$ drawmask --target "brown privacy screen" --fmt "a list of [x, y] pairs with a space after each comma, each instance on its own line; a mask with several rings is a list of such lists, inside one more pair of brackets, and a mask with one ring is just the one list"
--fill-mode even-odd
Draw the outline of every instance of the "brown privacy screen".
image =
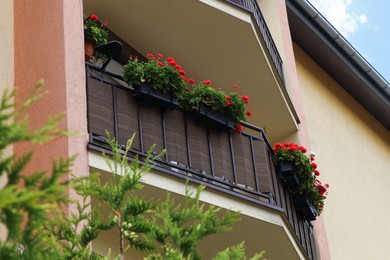
[[144, 154], [154, 143], [156, 152], [166, 149], [165, 159], [167, 163], [181, 166], [194, 172], [219, 179], [249, 190], [266, 193], [272, 192], [271, 177], [271, 167], [269, 155], [266, 144], [261, 138], [232, 132], [219, 131], [190, 116], [179, 110], [165, 110], [152, 104], [143, 102], [137, 102], [130, 91], [88, 76], [88, 128], [90, 133], [105, 136], [105, 129], [117, 138], [120, 144], [124, 144], [136, 132], [136, 137], [133, 142], [132, 149]]

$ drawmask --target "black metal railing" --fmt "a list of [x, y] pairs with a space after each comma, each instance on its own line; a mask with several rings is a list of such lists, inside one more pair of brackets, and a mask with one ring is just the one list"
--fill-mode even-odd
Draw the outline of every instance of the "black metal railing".
[[253, 17], [256, 22], [258, 28], [266, 45], [271, 58], [276, 69], [283, 83], [284, 83], [283, 62], [275, 44], [272, 37], [269, 29], [266, 23], [262, 14], [259, 6], [256, 0], [224, 0], [227, 2], [235, 5], [251, 13]]
[[89, 149], [108, 152], [104, 137], [106, 129], [122, 145], [135, 133], [137, 137], [134, 141], [131, 151], [133, 155], [145, 156], [148, 149], [155, 143], [155, 151], [167, 150], [165, 156], [157, 161], [156, 169], [183, 178], [190, 178], [190, 180], [243, 199], [283, 212], [306, 253], [309, 259], [315, 259], [314, 239], [310, 222], [304, 221], [298, 217], [289, 194], [285, 190], [277, 177], [276, 166], [273, 156], [273, 151], [262, 129], [247, 123], [243, 122], [244, 130], [241, 134], [217, 130], [200, 122], [189, 114], [177, 109], [169, 110], [160, 108], [145, 102], [138, 102], [134, 96], [134, 91], [130, 88], [119, 83], [116, 79], [123, 79], [120, 75], [100, 70], [97, 66], [87, 65], [88, 129], [90, 136]]

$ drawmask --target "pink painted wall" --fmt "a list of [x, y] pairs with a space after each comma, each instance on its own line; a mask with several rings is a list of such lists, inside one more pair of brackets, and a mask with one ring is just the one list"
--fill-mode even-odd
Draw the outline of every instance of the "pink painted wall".
[[16, 103], [20, 103], [27, 97], [37, 80], [41, 78], [45, 80], [44, 89], [50, 93], [30, 107], [27, 112], [30, 119], [31, 128], [37, 128], [43, 125], [49, 117], [62, 113], [66, 113], [59, 127], [79, 132], [78, 137], [61, 137], [43, 145], [33, 145], [29, 143], [15, 144], [14, 153], [21, 154], [34, 149], [34, 157], [25, 173], [43, 169], [51, 169], [52, 161], [59, 158], [79, 154], [73, 168], [74, 172], [79, 175], [88, 173], [88, 160], [86, 147], [87, 139], [86, 98], [82, 19], [82, 0], [19, 0], [14, 2], [15, 36], [15, 67]]
[[[284, 60], [284, 69], [288, 84], [288, 91], [301, 122], [298, 126], [298, 131], [299, 143], [305, 146], [309, 151], [311, 146], [309, 135], [306, 124], [304, 109], [300, 91], [301, 91], [297, 72], [290, 30], [288, 20], [285, 0], [278, 0], [279, 17], [281, 26], [284, 50], [285, 55]], [[314, 223], [317, 244], [320, 257], [324, 260], [327, 259], [331, 259], [329, 247], [326, 234], [326, 228], [322, 218], [318, 217]]]

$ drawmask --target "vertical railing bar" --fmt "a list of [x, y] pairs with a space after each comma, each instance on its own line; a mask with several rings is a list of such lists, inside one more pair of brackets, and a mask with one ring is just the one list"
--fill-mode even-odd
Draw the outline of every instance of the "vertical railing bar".
[[141, 153], [144, 153], [144, 148], [143, 131], [142, 124], [141, 113], [143, 113], [139, 110], [141, 110], [139, 103], [137, 101], [136, 105], [137, 103], [137, 112], [138, 122], [139, 132], [140, 144], [141, 148], [140, 146]]
[[208, 144], [210, 160], [211, 171], [211, 175], [214, 177], [215, 177], [214, 166], [214, 164], [213, 155], [210, 135], [210, 131], [208, 126], [207, 128], [207, 134]]
[[116, 93], [117, 93], [116, 89], [113, 85], [111, 86], [112, 90], [112, 99], [113, 105], [114, 123], [114, 132], [115, 138], [118, 142], [119, 138], [118, 125], [117, 110]]
[[309, 228], [307, 225], [306, 221], [303, 222], [304, 228], [304, 232], [305, 238], [306, 244], [305, 242], [305, 247], [307, 255], [310, 256], [311, 254], [310, 239]]
[[253, 138], [251, 137], [249, 137], [250, 140], [251, 154], [253, 166], [254, 176], [255, 180], [256, 190], [258, 192], [260, 192], [260, 189], [257, 176], [256, 157], [255, 159], [255, 156], [254, 151]]
[[186, 114], [184, 112], [183, 117], [184, 115], [185, 132], [185, 137], [187, 149], [187, 154], [188, 164], [189, 168], [192, 168], [192, 164], [191, 157], [189, 141], [188, 136], [188, 122]]
[[161, 121], [163, 133], [163, 144], [165, 151], [165, 156], [164, 154], [165, 160], [165, 161], [169, 162], [168, 159], [168, 152], [169, 152], [167, 148], [166, 132], [165, 115], [166, 114], [164, 110], [162, 110], [161, 113]]
[[87, 131], [90, 135], [92, 133], [89, 133], [90, 129], [90, 118], [89, 103], [90, 105], [89, 98], [89, 93], [88, 95], [90, 76], [91, 78], [91, 74], [89, 66], [85, 65], [86, 69], [86, 93], [87, 111]]
[[[271, 176], [272, 184], [275, 196], [275, 199], [277, 206], [281, 207], [282, 206], [281, 199], [280, 188], [279, 190], [278, 182], [276, 174], [277, 174], [276, 171], [277, 171], [276, 168], [277, 167], [275, 163], [275, 167], [271, 167]], [[269, 153], [267, 148], [268, 158], [268, 159], [271, 165], [274, 162], [272, 157]]]
[[230, 131], [228, 134], [229, 140], [230, 150], [232, 163], [233, 171], [233, 175], [234, 183], [237, 184], [236, 167], [235, 165], [234, 154], [232, 139]]

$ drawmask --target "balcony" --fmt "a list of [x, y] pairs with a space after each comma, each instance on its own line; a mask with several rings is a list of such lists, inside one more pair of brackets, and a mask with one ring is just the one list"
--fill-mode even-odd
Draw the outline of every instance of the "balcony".
[[[134, 142], [129, 159], [134, 158], [137, 154], [142, 159], [145, 155], [148, 148], [156, 143], [156, 152], [166, 148], [165, 157], [157, 161], [156, 170], [170, 176], [189, 179], [193, 182], [202, 184], [217, 192], [263, 209], [277, 215], [286, 223], [288, 235], [282, 232], [288, 244], [290, 235], [298, 242], [300, 249], [307, 258], [315, 259], [315, 247], [311, 223], [298, 218], [288, 193], [283, 188], [277, 177], [275, 164], [271, 147], [263, 130], [250, 124], [242, 123], [245, 127], [245, 132], [240, 134], [232, 132], [219, 131], [203, 124], [188, 114], [179, 110], [164, 110], [152, 104], [136, 101], [131, 88], [120, 83], [121, 76], [106, 71], [102, 71], [96, 66], [90, 64], [86, 66], [87, 76], [88, 116], [88, 129], [90, 136], [89, 147], [90, 151], [102, 151], [109, 152], [105, 143], [105, 130], [109, 131], [117, 139], [120, 144], [125, 144], [135, 131], [137, 137]], [[274, 229], [272, 233], [265, 235], [267, 239], [264, 243], [275, 240], [274, 246], [281, 246], [282, 236], [275, 235], [281, 230], [274, 224], [265, 222], [266, 228]]]
[[[194, 1], [172, 0], [168, 2], [159, 0], [155, 1], [134, 0], [132, 1], [120, 0], [113, 2], [101, 0], [84, 1], [84, 9], [85, 15], [96, 13], [102, 21], [109, 21], [108, 28], [120, 38], [122, 43], [127, 43], [143, 55], [150, 53], [161, 53], [165, 56], [173, 56], [186, 70], [191, 77], [198, 80], [212, 79], [214, 86], [224, 88], [225, 92], [230, 92], [232, 84], [239, 84], [241, 94], [256, 98], [256, 102], [250, 102], [249, 109], [257, 112], [250, 118], [250, 123], [260, 126], [267, 131], [268, 138], [273, 141], [280, 140], [296, 132], [299, 120], [286, 89], [283, 74], [283, 63], [256, 1], [252, 0], [227, 0], [223, 1], [211, 0]], [[128, 55], [124, 56], [122, 63], [127, 61]]]

